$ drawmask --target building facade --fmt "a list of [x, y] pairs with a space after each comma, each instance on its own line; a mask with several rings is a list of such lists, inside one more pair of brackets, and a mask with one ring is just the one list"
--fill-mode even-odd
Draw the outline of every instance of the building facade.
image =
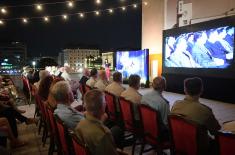
[[95, 59], [100, 56], [100, 50], [98, 49], [85, 49], [77, 48], [75, 49], [64, 49], [63, 52], [59, 53], [58, 60], [58, 64], [61, 66], [70, 66], [71, 69], [76, 70], [81, 67], [86, 67], [90, 66], [89, 61], [90, 57], [91, 58]]

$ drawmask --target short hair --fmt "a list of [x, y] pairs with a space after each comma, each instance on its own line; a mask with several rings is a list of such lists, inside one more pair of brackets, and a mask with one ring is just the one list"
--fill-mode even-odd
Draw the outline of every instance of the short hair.
[[39, 73], [39, 79], [42, 80], [49, 75], [50, 75], [48, 71], [46, 70], [41, 70]]
[[105, 78], [106, 79], [107, 78], [105, 70], [100, 70], [99, 73], [99, 78], [101, 79]]
[[117, 82], [121, 82], [122, 80], [122, 74], [120, 72], [117, 72], [113, 73], [113, 81]]
[[100, 110], [102, 107], [104, 103], [103, 104], [103, 99], [104, 93], [101, 91], [97, 89], [93, 89], [95, 90], [91, 90], [86, 93], [84, 97], [85, 106], [87, 111], [91, 113], [95, 116], [97, 116], [99, 114]]
[[53, 87], [52, 86], [51, 93], [57, 103], [58, 102], [65, 103], [69, 101], [69, 93], [71, 92], [71, 88], [68, 82], [66, 81], [61, 81], [57, 82]]
[[39, 85], [38, 91], [38, 95], [44, 100], [47, 100], [49, 93], [49, 89], [53, 80], [53, 77], [50, 75], [47, 76], [43, 79], [42, 80]]
[[139, 85], [140, 83], [140, 79], [141, 79], [139, 75], [135, 74], [131, 74], [133, 75], [130, 75], [129, 79], [128, 83], [129, 81], [129, 86], [131, 87], [135, 87]]
[[94, 76], [97, 75], [98, 72], [96, 68], [92, 68], [90, 72], [90, 76]]
[[184, 80], [184, 88], [187, 94], [191, 96], [201, 95], [199, 94], [202, 92], [203, 88], [203, 83], [201, 79], [202, 78], [196, 77], [192, 77], [194, 78], [188, 78]]
[[165, 89], [166, 85], [166, 81], [164, 77], [156, 77], [153, 79], [153, 83], [152, 86], [154, 90], [161, 91]]

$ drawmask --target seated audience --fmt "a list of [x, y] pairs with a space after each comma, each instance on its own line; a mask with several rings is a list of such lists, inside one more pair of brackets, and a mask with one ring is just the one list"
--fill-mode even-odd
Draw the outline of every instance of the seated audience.
[[86, 83], [89, 79], [90, 73], [88, 69], [86, 68], [84, 68], [83, 73], [83, 75], [79, 82], [81, 85], [85, 85]]
[[53, 77], [52, 76], [48, 76], [44, 78], [40, 83], [38, 91], [38, 94], [44, 102], [45, 101], [48, 99], [49, 91], [50, 86], [53, 80]]
[[166, 86], [166, 82], [164, 78], [162, 77], [157, 77], [153, 79], [153, 85], [152, 83], [153, 90], [150, 92], [149, 92], [142, 96], [142, 98], [141, 103], [144, 104], [148, 105], [159, 112], [161, 117], [161, 129], [166, 130], [168, 129], [168, 115], [170, 112], [170, 110], [169, 101], [168, 101], [163, 97], [162, 92], [165, 90]]
[[122, 84], [122, 74], [119, 72], [115, 72], [113, 75], [113, 82], [106, 87], [105, 90], [106, 91], [112, 94], [114, 94], [114, 95], [119, 97], [121, 94], [125, 89], [121, 84]]
[[79, 112], [70, 106], [71, 104], [74, 100], [72, 91], [68, 82], [64, 81], [59, 81], [61, 82], [57, 82], [53, 87], [51, 91], [51, 93], [55, 100], [57, 104], [57, 108], [55, 109], [54, 114], [57, 114], [60, 118], [65, 124], [68, 128], [73, 129], [74, 129], [80, 120], [84, 118], [83, 114]]
[[93, 68], [90, 72], [90, 78], [91, 79], [87, 80], [86, 85], [90, 86], [92, 89], [97, 81], [97, 76], [98, 72], [96, 68]]
[[26, 123], [28, 125], [33, 123], [37, 123], [37, 120], [33, 118], [28, 118], [22, 115], [12, 107], [6, 106], [1, 106], [0, 104], [0, 118], [3, 117], [7, 118], [7, 119], [9, 123], [14, 136], [17, 138], [18, 137], [17, 124], [16, 119], [21, 122], [24, 123]]
[[39, 86], [42, 80], [46, 78], [46, 77], [50, 75], [48, 71], [46, 70], [41, 70], [39, 73], [39, 81], [34, 83], [34, 85], [38, 91], [39, 87]]
[[101, 155], [113, 155], [117, 154], [116, 149], [114, 145], [113, 138], [109, 129], [103, 125], [102, 121], [101, 120], [105, 112], [105, 105], [106, 107], [104, 95], [100, 90], [95, 89], [90, 91], [86, 93], [84, 98], [85, 106], [87, 111], [86, 112], [85, 119], [80, 121], [75, 130], [76, 134], [81, 141], [85, 141], [91, 154], [96, 155], [94, 154]]
[[100, 70], [99, 73], [99, 78], [97, 82], [95, 83], [94, 87], [100, 89], [98, 90], [104, 91], [106, 87], [109, 83], [107, 78], [106, 73], [104, 70]]
[[140, 79], [141, 79], [139, 75], [133, 74], [134, 75], [130, 75], [129, 79], [128, 83], [129, 81], [129, 86], [126, 90], [121, 93], [121, 97], [123, 97], [127, 100], [132, 101], [130, 102], [134, 103], [134, 116], [136, 120], [139, 120], [139, 114], [137, 104], [140, 104], [141, 102], [142, 95], [138, 92], [138, 90], [140, 87]]
[[16, 137], [14, 135], [11, 129], [10, 125], [8, 121], [5, 117], [0, 117], [0, 130], [2, 134], [2, 132], [6, 133], [8, 138], [9, 138], [11, 147], [13, 148], [18, 147], [24, 146], [26, 144], [25, 142], [20, 140]]
[[176, 114], [182, 115], [182, 116], [199, 124], [203, 125], [209, 130], [211, 134], [215, 134], [218, 129], [219, 131], [220, 127], [220, 126], [213, 113], [211, 109], [205, 105], [204, 105], [199, 102], [199, 98], [202, 93], [203, 89], [203, 84], [201, 79], [196, 77], [192, 78], [185, 79], [184, 84], [184, 89], [186, 96], [184, 100], [180, 100], [175, 102], [171, 110], [171, 113]]

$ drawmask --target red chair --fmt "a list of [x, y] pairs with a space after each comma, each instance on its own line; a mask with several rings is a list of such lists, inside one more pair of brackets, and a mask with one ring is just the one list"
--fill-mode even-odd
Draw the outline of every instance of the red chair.
[[85, 94], [85, 90], [84, 85], [80, 84], [79, 86], [79, 90], [82, 96], [82, 101]]
[[218, 142], [219, 146], [219, 149], [220, 155], [235, 155], [235, 134], [229, 133], [218, 132], [218, 134], [216, 138]]
[[169, 115], [168, 118], [169, 125], [170, 129], [172, 144], [172, 150], [173, 154], [180, 155], [198, 155], [207, 154], [208, 144], [209, 146], [207, 131], [205, 127], [198, 124], [192, 121], [186, 119], [182, 116], [176, 115]]
[[[171, 147], [171, 146], [169, 141], [164, 141], [163, 137], [160, 136], [163, 134], [160, 128], [160, 120], [158, 120], [162, 118], [159, 117], [160, 115], [157, 110], [154, 109], [146, 105], [142, 104], [138, 106], [140, 107], [139, 108], [140, 118], [144, 133], [144, 137], [143, 142], [140, 153], [141, 154], [144, 152], [146, 152], [152, 150], [150, 149], [155, 149], [157, 150], [157, 154], [163, 154], [163, 151], [161, 150], [168, 149]], [[147, 143], [153, 146], [154, 147], [149, 149], [145, 151], [144, 150], [144, 148], [146, 143]]]
[[116, 102], [116, 96], [106, 91], [105, 92], [105, 97], [107, 108], [109, 119], [114, 122], [118, 121], [117, 105]]
[[88, 155], [90, 154], [87, 146], [85, 142], [78, 139], [78, 137], [72, 132], [70, 132], [70, 136], [72, 137], [72, 140], [74, 152], [75, 154], [73, 155]]
[[[48, 153], [48, 155], [53, 155], [53, 151], [54, 153], [55, 151], [55, 146], [58, 146], [56, 147], [57, 149], [59, 147], [58, 142], [59, 135], [58, 134], [56, 128], [56, 123], [54, 117], [54, 109], [48, 106], [46, 106], [47, 114], [48, 112], [49, 121], [50, 137], [50, 143]], [[57, 152], [59, 153], [60, 150], [58, 149]]]
[[132, 134], [133, 135], [134, 143], [132, 147], [132, 154], [134, 154], [135, 148], [136, 144], [137, 146], [136, 140], [140, 138], [141, 140], [143, 132], [138, 122], [134, 119], [134, 115], [133, 104], [135, 104], [130, 101], [129, 101], [122, 97], [120, 97], [119, 100], [121, 116], [122, 118], [124, 130]]
[[61, 119], [56, 115], [54, 115], [56, 122], [57, 131], [59, 136], [59, 143], [60, 147], [58, 147], [62, 149], [62, 151], [61, 151], [63, 155], [70, 155], [71, 152], [70, 151], [68, 139], [68, 130]]
[[31, 97], [32, 99], [31, 94], [31, 89], [29, 81], [27, 78], [28, 77], [22, 76], [23, 88], [24, 93], [28, 100], [28, 104], [32, 103], [31, 102]]

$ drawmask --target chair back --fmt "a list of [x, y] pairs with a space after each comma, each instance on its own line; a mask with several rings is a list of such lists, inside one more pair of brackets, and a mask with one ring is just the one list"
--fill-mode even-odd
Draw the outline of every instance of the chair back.
[[56, 121], [56, 125], [59, 137], [59, 140], [60, 146], [62, 149], [62, 151], [64, 155], [69, 155], [69, 149], [66, 136], [68, 135], [68, 131], [63, 122], [57, 115], [54, 115]]
[[93, 89], [89, 86], [87, 85], [86, 85], [85, 86], [85, 93], [91, 90]]
[[120, 97], [119, 100], [121, 115], [124, 125], [124, 127], [127, 131], [134, 132], [135, 130], [134, 115], [132, 102], [125, 99], [126, 98]]
[[118, 120], [117, 115], [116, 100], [116, 99], [115, 95], [112, 94], [106, 91], [105, 92], [105, 97], [107, 108], [108, 113], [109, 117], [110, 120], [112, 121], [116, 121]]
[[31, 95], [31, 90], [29, 80], [26, 78], [28, 77], [22, 76], [23, 88], [25, 94], [28, 99], [30, 99]]
[[80, 84], [79, 86], [79, 90], [82, 96], [82, 100], [85, 94], [85, 90], [84, 85]]
[[47, 114], [44, 103], [41, 98], [38, 94], [35, 94], [35, 100], [40, 112], [41, 112], [42, 117], [45, 121], [47, 118]]
[[70, 133], [72, 140], [72, 142], [74, 150], [75, 155], [89, 155], [88, 151], [89, 152], [86, 144], [80, 140], [78, 138], [73, 132]]
[[205, 142], [202, 143], [206, 143], [207, 137], [207, 132], [206, 128], [203, 127], [192, 121], [190, 121], [186, 119], [181, 116], [177, 115], [169, 115], [168, 118], [169, 125], [171, 134], [171, 138], [172, 142], [173, 150], [175, 153], [175, 154], [184, 155], [198, 155], [203, 153], [201, 152], [205, 152], [206, 145], [198, 144], [203, 141], [202, 140], [201, 137], [203, 137], [205, 138]]
[[56, 125], [54, 117], [54, 113], [53, 115], [54, 111], [54, 109], [50, 108], [52, 107], [46, 106], [46, 110], [48, 115], [49, 121], [50, 133], [54, 136], [56, 136]]
[[235, 134], [229, 133], [225, 133], [219, 132], [217, 136], [217, 140], [219, 145], [219, 149], [220, 155], [234, 155], [235, 153]]
[[159, 115], [158, 111], [146, 105], [142, 104], [140, 105], [139, 106], [139, 110], [141, 123], [144, 131], [144, 137], [145, 141], [146, 141], [151, 144], [156, 145], [158, 141], [159, 139], [160, 141], [160, 128]]

